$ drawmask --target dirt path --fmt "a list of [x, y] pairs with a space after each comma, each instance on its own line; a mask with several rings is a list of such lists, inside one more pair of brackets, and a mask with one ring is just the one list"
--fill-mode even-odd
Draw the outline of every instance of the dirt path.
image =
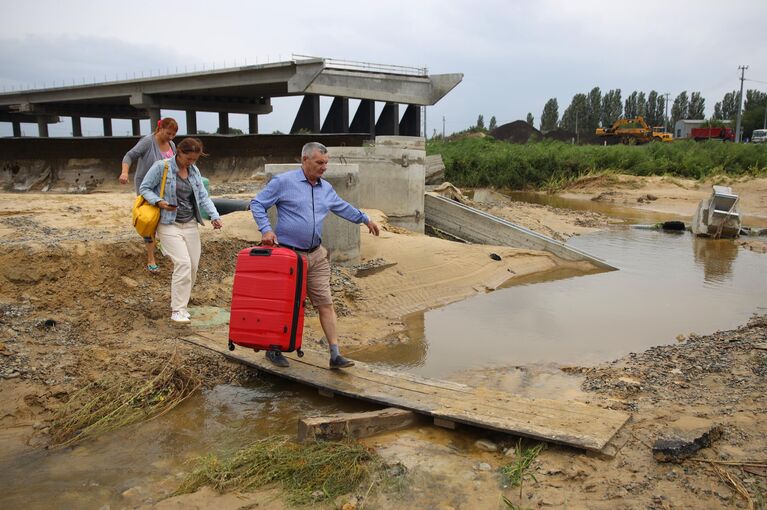
[[[161, 259], [162, 274], [153, 277], [142, 268], [142, 245], [125, 221], [132, 201], [131, 193], [99, 193], [90, 195], [5, 194], [0, 197], [0, 446], [4, 459], [46, 445], [48, 420], [77, 387], [111, 369], [140, 373], [147, 361], [179, 351], [209, 385], [247, 380], [248, 371], [178, 342], [181, 332], [167, 323], [171, 264]], [[627, 444], [615, 459], [604, 459], [557, 447], [545, 449], [534, 466], [537, 482], [526, 485], [521, 503], [526, 507], [615, 508], [722, 508], [742, 505], [742, 498], [706, 464], [688, 462], [681, 465], [656, 464], [648, 447], [673, 421], [683, 416], [706, 419], [723, 427], [724, 434], [715, 447], [700, 454], [715, 460], [767, 459], [764, 419], [767, 354], [757, 346], [765, 341], [765, 320], [762, 316], [743, 328], [652, 350], [596, 368], [572, 369], [584, 377], [584, 400], [635, 413]], [[499, 287], [506, 279], [561, 268], [565, 263], [547, 254], [508, 248], [463, 245], [388, 228], [379, 239], [362, 233], [362, 259], [385, 264], [384, 270], [358, 274], [353, 268], [334, 270], [333, 283], [343, 341], [347, 346], [396, 341], [404, 313], [439, 306]], [[401, 494], [377, 496], [366, 508], [386, 508], [396, 504], [419, 508], [500, 508], [500, 490], [496, 468], [510, 461], [502, 449], [511, 447], [511, 438], [489, 437], [502, 451], [483, 452], [471, 445], [482, 436], [473, 431], [447, 432], [425, 428], [379, 437], [368, 442], [392, 460], [405, 464], [412, 474], [411, 487]], [[260, 238], [247, 212], [224, 216], [224, 231], [203, 230], [203, 260], [193, 299], [194, 305], [228, 307], [236, 252]], [[565, 193], [585, 199], [605, 197], [638, 207], [690, 213], [708, 191], [705, 185], [652, 178], [619, 179], [615, 182], [582, 182]], [[535, 206], [489, 205], [489, 210], [536, 231], [562, 239], [609, 226], [611, 220], [603, 216]], [[733, 182], [746, 214], [767, 218], [767, 179]], [[764, 471], [754, 473], [728, 466], [752, 494], [767, 494]], [[162, 509], [184, 504], [213, 505], [222, 500], [208, 491], [159, 504]], [[317, 317], [310, 316], [305, 327], [308, 343], [322, 338]], [[483, 375], [482, 384], [498, 385], [504, 374], [491, 372]], [[759, 250], [759, 239], [742, 248]], [[490, 252], [501, 255], [501, 261], [492, 260]], [[657, 200], [637, 200], [652, 194]]]

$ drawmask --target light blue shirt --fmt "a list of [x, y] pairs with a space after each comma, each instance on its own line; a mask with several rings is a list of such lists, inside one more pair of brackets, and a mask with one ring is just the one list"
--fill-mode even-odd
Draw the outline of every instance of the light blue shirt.
[[251, 211], [262, 235], [273, 230], [266, 212], [273, 206], [277, 207], [278, 220], [275, 232], [278, 242], [301, 249], [313, 248], [321, 243], [321, 235], [323, 222], [328, 213], [332, 212], [342, 218], [355, 224], [368, 223], [369, 217], [338, 196], [330, 183], [326, 180], [319, 179], [316, 185], [311, 185], [304, 175], [303, 170], [300, 168], [274, 176], [267, 185], [251, 202]]

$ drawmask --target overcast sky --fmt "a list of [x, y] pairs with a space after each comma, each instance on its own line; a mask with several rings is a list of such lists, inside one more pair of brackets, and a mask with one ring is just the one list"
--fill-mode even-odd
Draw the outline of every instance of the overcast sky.
[[[447, 133], [470, 127], [482, 113], [486, 123], [495, 115], [499, 125], [533, 114], [537, 128], [545, 101], [557, 97], [560, 116], [574, 95], [598, 86], [604, 91], [620, 87], [624, 99], [632, 90], [670, 92], [672, 100], [682, 90], [702, 92], [708, 116], [725, 93], [739, 88], [739, 65], [748, 65], [746, 87], [767, 91], [767, 0], [611, 2], [607, 1], [423, 0], [371, 2], [332, 0], [321, 2], [288, 1], [276, 2], [236, 1], [130, 2], [66, 0], [40, 1], [0, 0], [4, 28], [0, 34], [0, 89], [98, 81], [168, 72], [289, 60], [293, 54], [428, 68], [430, 73], [464, 73], [463, 82], [427, 112], [428, 131], [441, 130], [444, 115]], [[275, 112], [259, 118], [260, 132], [288, 131], [299, 104], [295, 99], [274, 100]], [[215, 131], [215, 114], [199, 114], [198, 128]], [[51, 136], [68, 134], [72, 127], [68, 122], [51, 127]], [[100, 121], [84, 123], [85, 134], [100, 134]], [[231, 126], [247, 129], [246, 116], [231, 115]], [[114, 134], [127, 134], [129, 121], [115, 121]], [[0, 123], [0, 136], [10, 135], [10, 123]], [[25, 134], [36, 134], [36, 125], [25, 124]], [[163, 111], [165, 115], [184, 116], [179, 112]]]

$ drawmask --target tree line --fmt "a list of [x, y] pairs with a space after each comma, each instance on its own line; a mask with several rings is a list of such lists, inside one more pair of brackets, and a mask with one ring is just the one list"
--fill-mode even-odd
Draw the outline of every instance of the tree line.
[[[599, 127], [610, 127], [619, 117], [632, 118], [642, 115], [649, 126], [665, 126], [667, 111], [666, 96], [652, 89], [647, 95], [641, 91], [634, 91], [623, 100], [621, 94], [621, 89], [611, 89], [603, 94], [599, 87], [594, 87], [589, 93], [576, 93], [560, 118], [557, 98], [551, 98], [545, 103], [540, 120], [540, 130], [545, 133], [558, 129], [581, 133], [593, 133]], [[670, 107], [668, 130], [672, 130], [676, 122], [681, 119], [705, 119], [705, 101], [700, 92], [691, 92], [683, 91], [674, 100]], [[750, 136], [752, 129], [762, 128], [767, 104], [767, 93], [749, 88], [746, 93], [741, 122], [745, 136]], [[709, 120], [713, 122], [733, 121], [733, 128], [741, 95], [737, 90], [725, 94], [721, 101], [715, 103], [714, 112]], [[527, 120], [532, 126], [532, 115], [528, 112]]]

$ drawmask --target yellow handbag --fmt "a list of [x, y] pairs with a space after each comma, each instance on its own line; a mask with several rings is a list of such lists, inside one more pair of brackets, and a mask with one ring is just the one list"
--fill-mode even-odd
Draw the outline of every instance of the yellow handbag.
[[[155, 232], [160, 219], [160, 208], [147, 202], [143, 195], [139, 195], [134, 202], [132, 213], [133, 224], [138, 234], [145, 238], [150, 237], [154, 237]], [[160, 196], [164, 201], [164, 189], [169, 166], [168, 161], [165, 161], [164, 171], [161, 183]]]

